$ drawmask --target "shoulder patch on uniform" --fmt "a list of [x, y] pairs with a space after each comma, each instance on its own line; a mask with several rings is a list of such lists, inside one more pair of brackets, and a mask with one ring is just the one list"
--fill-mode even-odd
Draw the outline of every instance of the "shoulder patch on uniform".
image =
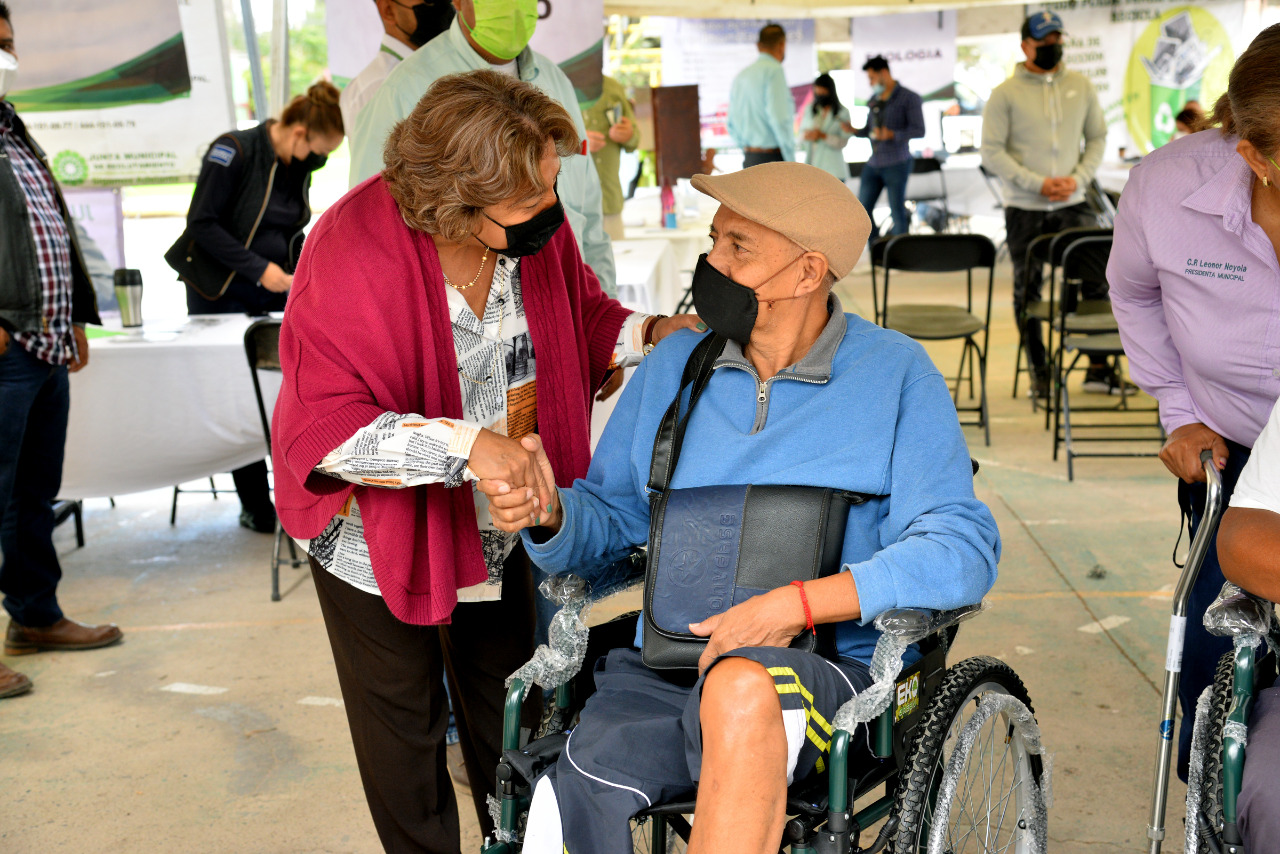
[[209, 161], [216, 163], [225, 167], [230, 165], [237, 154], [236, 149], [229, 145], [220, 143], [213, 145], [207, 156]]

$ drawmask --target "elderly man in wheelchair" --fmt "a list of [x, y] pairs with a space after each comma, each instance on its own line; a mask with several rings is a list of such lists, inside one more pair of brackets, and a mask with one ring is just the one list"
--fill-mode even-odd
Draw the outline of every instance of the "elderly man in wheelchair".
[[[532, 492], [483, 481], [497, 527], [521, 532], [530, 555], [545, 571], [586, 576], [647, 544], [643, 611], [632, 646], [614, 649], [595, 666], [595, 689], [556, 755], [507, 751], [534, 785], [526, 822], [512, 819], [521, 782], [509, 763], [500, 770], [502, 842], [492, 850], [589, 854], [632, 851], [632, 817], [665, 814], [693, 852], [848, 851], [857, 843], [850, 808], [860, 780], [903, 782], [865, 822], [896, 813], [875, 849], [887, 843], [894, 828], [909, 824], [915, 843], [893, 840], [896, 851], [923, 850], [943, 777], [938, 743], [958, 736], [959, 708], [991, 692], [1019, 696], [1020, 713], [1003, 708], [989, 746], [994, 756], [1016, 742], [987, 823], [1009, 819], [999, 842], [970, 830], [981, 850], [1033, 851], [1030, 805], [1042, 766], [1022, 748], [1039, 749], [1024, 690], [1012, 671], [994, 659], [974, 659], [963, 685], [944, 680], [947, 631], [905, 651], [916, 680], [894, 684], [907, 638], [871, 671], [879, 633], [871, 621], [895, 608], [958, 609], [979, 602], [995, 581], [1000, 544], [989, 509], [974, 497], [971, 463], [946, 383], [919, 344], [843, 311], [832, 284], [851, 271], [868, 236], [869, 217], [843, 182], [804, 164], [777, 162], [723, 176], [694, 178], [695, 187], [721, 202], [693, 279], [694, 304], [711, 333], [677, 332], [655, 349], [632, 376], [603, 435], [588, 475], [541, 507]], [[850, 740], [835, 725], [837, 712], [878, 683], [894, 700], [875, 733], [860, 727]], [[933, 725], [919, 703], [927, 690], [952, 704]], [[909, 753], [928, 734], [934, 752], [921, 768], [912, 767]], [[691, 828], [671, 812], [697, 813]], [[544, 461], [537, 436], [525, 442]], [[555, 413], [539, 413], [545, 431]]]
[[1276, 850], [1280, 836], [1280, 786], [1276, 786], [1280, 761], [1280, 687], [1277, 683], [1277, 643], [1280, 639], [1273, 606], [1280, 598], [1280, 414], [1280, 404], [1272, 412], [1239, 479], [1218, 535], [1219, 559], [1228, 582], [1218, 600], [1206, 611], [1205, 624], [1211, 632], [1235, 637], [1235, 650], [1221, 659], [1214, 682], [1198, 704], [1188, 796], [1188, 852], [1248, 852], [1252, 854]]

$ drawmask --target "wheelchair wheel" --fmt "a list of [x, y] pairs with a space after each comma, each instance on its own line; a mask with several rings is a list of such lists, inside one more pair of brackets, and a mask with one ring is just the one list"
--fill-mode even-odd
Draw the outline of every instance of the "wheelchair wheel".
[[[1216, 834], [1222, 834], [1224, 826], [1223, 804], [1222, 754], [1224, 729], [1232, 699], [1234, 680], [1234, 651], [1223, 654], [1219, 661], [1215, 673], [1205, 734], [1204, 768], [1201, 786], [1202, 790], [1201, 810]], [[1197, 836], [1196, 854], [1210, 854], [1217, 848], [1211, 848], [1202, 831]]]
[[634, 854], [684, 854], [688, 846], [669, 826], [666, 830], [666, 843], [661, 850], [655, 851], [653, 844], [654, 824], [662, 819], [656, 817], [632, 818], [632, 834]]
[[985, 719], [962, 762], [955, 795], [947, 815], [934, 815], [941, 783], [966, 723], [973, 718], [984, 698], [998, 693], [1016, 698], [1031, 709], [1030, 699], [1021, 680], [1010, 667], [995, 657], [971, 657], [950, 668], [919, 724], [905, 762], [894, 802], [900, 824], [891, 848], [894, 854], [919, 854], [928, 850], [929, 839], [935, 822], [946, 823], [946, 852], [1016, 852], [1023, 854], [1043, 849], [1043, 830], [1036, 816], [1041, 801], [1038, 786], [1042, 768], [1041, 757], [1028, 752], [1018, 722], [999, 712]]

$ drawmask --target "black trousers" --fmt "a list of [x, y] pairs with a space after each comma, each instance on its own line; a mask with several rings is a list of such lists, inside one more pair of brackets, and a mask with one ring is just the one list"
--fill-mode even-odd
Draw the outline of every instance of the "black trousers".
[[782, 162], [784, 159], [779, 149], [765, 152], [744, 152], [744, 168], [748, 168], [759, 164], [775, 162]]
[[[474, 806], [484, 836], [493, 832], [485, 798], [495, 793], [495, 772], [500, 755], [506, 678], [532, 655], [534, 616], [530, 564], [519, 545], [504, 565], [502, 601], [458, 604], [448, 626], [413, 626], [393, 617], [382, 598], [352, 587], [311, 560], [312, 572], [333, 653], [358, 764], [369, 808], [382, 844], [387, 852], [423, 852], [460, 854], [458, 804], [446, 766], [445, 740], [450, 704], [444, 687], [447, 679]], [[537, 725], [537, 690], [526, 704], [526, 725]]]
[[[1220, 591], [1225, 579], [1219, 562], [1215, 532], [1188, 600], [1186, 628], [1179, 693], [1179, 701], [1183, 716], [1180, 727], [1176, 770], [1180, 780], [1187, 780], [1196, 704], [1200, 694], [1213, 680], [1217, 664], [1222, 655], [1233, 648], [1231, 639], [1210, 635], [1203, 625], [1203, 616]], [[1188, 484], [1178, 480], [1178, 497], [1180, 512], [1190, 518], [1189, 528], [1192, 538], [1198, 530], [1206, 508], [1207, 485], [1203, 483]], [[1251, 453], [1249, 448], [1226, 439], [1229, 459], [1221, 473], [1223, 489], [1222, 499], [1225, 511], [1243, 468]]]
[[[1035, 373], [1044, 373], [1047, 369], [1047, 360], [1040, 320], [1026, 316], [1026, 308], [1029, 303], [1042, 299], [1042, 273], [1040, 264], [1027, 264], [1027, 248], [1036, 237], [1075, 227], [1092, 227], [1098, 225], [1096, 216], [1087, 204], [1082, 203], [1053, 211], [1039, 211], [1005, 207], [1007, 245], [1013, 265], [1014, 315], [1022, 334], [1029, 366]], [[1082, 288], [1083, 299], [1108, 299], [1108, 288], [1104, 277], [1099, 281], [1086, 281]]]

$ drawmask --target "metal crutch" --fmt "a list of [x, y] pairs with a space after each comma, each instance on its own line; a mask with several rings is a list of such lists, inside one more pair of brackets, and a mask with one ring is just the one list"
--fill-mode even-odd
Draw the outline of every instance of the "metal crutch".
[[1173, 755], [1174, 723], [1185, 636], [1187, 604], [1222, 513], [1222, 482], [1210, 450], [1203, 450], [1200, 457], [1207, 478], [1207, 494], [1204, 515], [1192, 543], [1174, 594], [1169, 628], [1161, 722], [1159, 727], [1157, 760], [1153, 788], [1151, 811], [1147, 831], [1150, 842], [1149, 854], [1159, 854], [1164, 838], [1169, 774]]

